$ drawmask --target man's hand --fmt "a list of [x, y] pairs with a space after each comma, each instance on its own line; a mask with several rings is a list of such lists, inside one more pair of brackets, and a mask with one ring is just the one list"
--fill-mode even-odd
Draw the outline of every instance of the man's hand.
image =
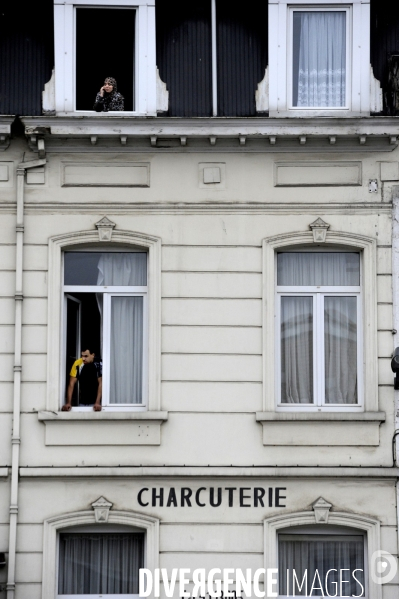
[[70, 411], [72, 406], [71, 405], [70, 403], [67, 403], [62, 406], [62, 411]]
[[96, 411], [101, 411], [102, 409], [102, 408], [101, 404], [99, 404], [95, 403], [93, 406], [93, 410]]

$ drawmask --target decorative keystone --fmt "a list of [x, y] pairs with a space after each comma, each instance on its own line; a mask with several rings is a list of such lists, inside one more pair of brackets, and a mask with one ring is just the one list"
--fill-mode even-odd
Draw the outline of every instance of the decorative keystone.
[[98, 222], [95, 225], [98, 231], [100, 241], [111, 241], [112, 236], [112, 232], [116, 225], [116, 224], [111, 221], [105, 216]]
[[316, 523], [323, 523], [327, 524], [328, 522], [329, 512], [332, 506], [332, 504], [328, 502], [324, 499], [321, 496], [317, 501], [312, 504], [312, 507], [314, 511], [315, 519]]
[[102, 496], [97, 500], [91, 504], [94, 510], [95, 514], [95, 521], [98, 523], [108, 523], [109, 512], [113, 505], [112, 503], [108, 501]]
[[315, 243], [324, 243], [326, 240], [327, 231], [331, 226], [320, 218], [318, 218], [312, 223], [308, 226], [312, 229], [313, 237]]

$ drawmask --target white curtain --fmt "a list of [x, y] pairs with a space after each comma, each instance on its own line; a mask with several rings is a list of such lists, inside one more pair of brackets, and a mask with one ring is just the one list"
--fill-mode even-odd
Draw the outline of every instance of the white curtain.
[[313, 403], [313, 297], [298, 297], [286, 296], [281, 298], [281, 403]]
[[131, 297], [111, 297], [111, 337], [110, 360], [110, 404], [133, 404], [142, 403], [143, 343], [143, 296], [135, 296]]
[[97, 285], [106, 286], [147, 286], [147, 253], [102, 253], [98, 265], [98, 274]]
[[[360, 596], [361, 588], [351, 575], [354, 569], [359, 570], [354, 574], [364, 587], [364, 540], [362, 536], [343, 536], [334, 539], [332, 535], [328, 538], [317, 535], [313, 538], [290, 535], [279, 535], [279, 594], [291, 596], [309, 596], [316, 569], [318, 571], [323, 587], [324, 595], [322, 595], [322, 591], [314, 589], [311, 596], [328, 596], [326, 591], [332, 596], [337, 595], [337, 586], [332, 583], [338, 583], [338, 595], [339, 591], [339, 583], [340, 569], [349, 569], [343, 573], [342, 579], [350, 581], [342, 583], [343, 596]], [[298, 586], [293, 589], [293, 570], [296, 571], [297, 578], [300, 584], [307, 569], [307, 587], [299, 591]], [[326, 575], [328, 570], [333, 568], [339, 571], [329, 574], [326, 587]], [[315, 586], [320, 586], [317, 577]], [[289, 574], [287, 587], [287, 569]]]
[[[111, 297], [111, 337], [110, 360], [110, 404], [135, 404], [142, 403], [143, 340], [143, 296], [129, 297]], [[102, 253], [98, 265], [98, 272], [97, 285], [106, 286], [147, 286], [147, 253]], [[97, 294], [97, 300], [101, 317], [101, 340], [103, 339], [102, 328], [103, 302], [103, 294]]]
[[[324, 303], [325, 403], [350, 404], [357, 404], [357, 296], [329, 296], [325, 295]], [[281, 296], [281, 403], [313, 403], [313, 297], [303, 296]], [[285, 252], [278, 255], [278, 269], [277, 278], [279, 286], [297, 287], [304, 286], [360, 286], [360, 258], [358, 253]]]
[[[293, 61], [294, 65], [298, 65], [293, 77], [293, 105], [300, 107], [341, 107], [346, 105], [346, 13], [342, 11], [294, 11], [294, 52]], [[295, 56], [299, 49], [299, 63]]]
[[324, 252], [283, 252], [278, 254], [278, 273], [277, 284], [281, 286], [360, 286], [360, 257], [358, 253]]
[[357, 297], [325, 297], [324, 301], [325, 341], [325, 403], [357, 404]]
[[141, 533], [112, 533], [74, 534], [60, 534], [60, 542], [58, 595], [101, 594], [138, 594], [138, 581], [139, 569], [143, 567], [144, 561], [143, 557], [144, 537]]

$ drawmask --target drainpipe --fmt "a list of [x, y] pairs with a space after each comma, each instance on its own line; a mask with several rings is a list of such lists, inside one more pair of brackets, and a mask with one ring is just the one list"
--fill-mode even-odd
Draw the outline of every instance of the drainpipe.
[[[393, 197], [392, 230], [392, 256], [393, 312], [394, 346], [395, 348], [399, 346], [399, 186], [394, 186], [392, 192]], [[399, 392], [395, 390], [395, 432], [399, 430]], [[399, 436], [396, 436], [396, 441], [393, 447], [395, 452], [394, 459], [394, 464], [399, 465]], [[396, 487], [397, 524], [399, 524], [399, 480], [396, 481]], [[399, 525], [398, 527], [398, 546], [399, 544]]]
[[18, 481], [19, 475], [20, 433], [21, 376], [22, 322], [23, 282], [23, 256], [24, 234], [24, 179], [26, 170], [31, 168], [46, 165], [46, 158], [17, 164], [17, 207], [16, 230], [16, 268], [15, 303], [15, 339], [14, 362], [14, 382], [12, 435], [11, 484], [10, 515], [9, 546], [7, 593], [7, 599], [14, 599], [15, 595], [16, 539], [18, 511]]

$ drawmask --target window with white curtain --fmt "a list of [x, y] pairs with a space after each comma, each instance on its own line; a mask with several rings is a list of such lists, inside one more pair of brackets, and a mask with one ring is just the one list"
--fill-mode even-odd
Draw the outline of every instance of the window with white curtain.
[[[147, 289], [147, 253], [142, 251], [100, 251], [68, 251], [64, 253], [64, 379], [62, 386], [62, 400], [64, 399], [71, 369], [75, 361], [80, 358], [81, 352], [89, 349], [95, 353], [95, 360], [102, 361], [102, 410], [131, 409], [145, 409], [147, 394], [147, 324], [148, 318]], [[72, 403], [73, 409], [88, 409], [79, 407], [79, 385], [76, 384]]]
[[79, 532], [64, 532], [59, 535], [58, 584], [58, 599], [65, 599], [88, 598], [93, 599], [97, 597], [135, 599], [139, 597], [139, 569], [144, 567], [144, 532], [128, 532], [124, 530], [106, 531], [103, 526], [100, 531], [88, 526], [87, 530]]
[[304, 251], [290, 252], [277, 253], [277, 303], [276, 323], [278, 344], [277, 357], [278, 404], [279, 408], [339, 409], [358, 408], [362, 405], [361, 340], [361, 281], [360, 254], [355, 252], [340, 252], [328, 251], [322, 252]]
[[347, 32], [348, 28], [347, 23], [349, 15], [348, 10], [293, 9], [291, 13], [292, 23], [292, 106], [296, 108], [345, 108], [347, 104], [347, 65], [348, 53]]
[[296, 596], [311, 597], [327, 596], [336, 597], [365, 597], [365, 575], [364, 571], [365, 557], [365, 535], [360, 531], [345, 527], [316, 525], [312, 527], [291, 527], [278, 535], [279, 597], [283, 598]]

